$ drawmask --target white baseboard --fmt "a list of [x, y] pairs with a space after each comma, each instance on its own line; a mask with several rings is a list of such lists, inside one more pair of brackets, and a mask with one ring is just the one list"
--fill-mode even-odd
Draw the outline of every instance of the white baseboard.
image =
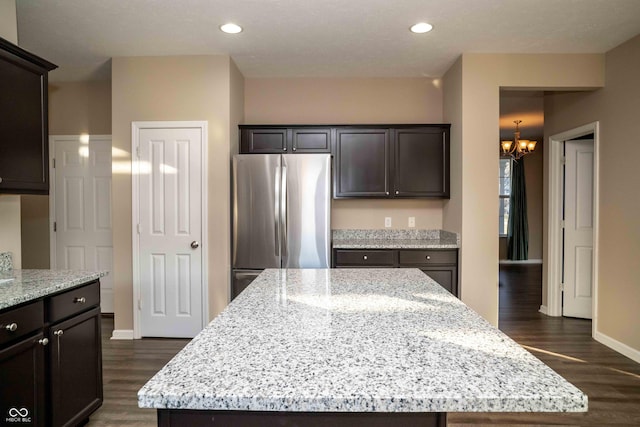
[[548, 310], [546, 305], [541, 305], [539, 311], [539, 312], [543, 314], [548, 315]]
[[640, 351], [629, 346], [606, 335], [600, 332], [595, 331], [593, 338], [597, 341], [616, 351], [633, 360], [640, 363]]
[[112, 336], [111, 339], [114, 340], [132, 340], [134, 339], [134, 335], [133, 330], [113, 330]]
[[543, 260], [542, 259], [538, 259], [518, 260], [512, 260], [503, 259], [499, 260], [500, 265], [501, 264], [542, 264]]

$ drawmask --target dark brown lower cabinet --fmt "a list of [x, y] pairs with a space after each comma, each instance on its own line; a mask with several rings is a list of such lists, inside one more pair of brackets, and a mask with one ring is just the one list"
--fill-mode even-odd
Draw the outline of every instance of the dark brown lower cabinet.
[[460, 292], [458, 281], [458, 249], [333, 249], [333, 267], [339, 268], [418, 268], [451, 293], [459, 298]]
[[0, 347], [0, 425], [41, 426], [48, 425], [45, 421], [45, 344], [43, 332], [40, 332], [6, 347]]
[[10, 425], [31, 426], [73, 426], [84, 424], [92, 412], [101, 406], [103, 398], [99, 287], [99, 280], [19, 306], [0, 311], [0, 426]]
[[100, 323], [100, 310], [98, 306], [91, 310], [51, 326], [49, 330], [50, 350], [49, 366], [50, 372], [50, 384], [51, 400], [50, 417], [53, 426], [67, 426], [76, 425], [88, 418], [90, 414], [100, 406], [103, 398]]

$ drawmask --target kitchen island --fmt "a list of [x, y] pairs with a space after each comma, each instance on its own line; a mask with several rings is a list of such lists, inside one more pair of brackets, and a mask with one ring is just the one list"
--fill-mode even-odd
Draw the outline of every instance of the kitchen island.
[[139, 407], [158, 409], [158, 424], [162, 426], [179, 425], [217, 425], [374, 425], [446, 425], [446, 412], [579, 412], [587, 410], [587, 396], [526, 351], [417, 269], [359, 269], [287, 270], [266, 270], [213, 321], [138, 392]]

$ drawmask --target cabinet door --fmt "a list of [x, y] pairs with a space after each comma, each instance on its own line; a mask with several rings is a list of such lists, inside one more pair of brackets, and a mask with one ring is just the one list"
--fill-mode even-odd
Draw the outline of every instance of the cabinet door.
[[457, 279], [457, 266], [442, 266], [440, 267], [422, 267], [421, 270], [448, 291], [454, 295], [459, 298], [458, 286]]
[[241, 153], [256, 154], [277, 154], [287, 152], [287, 128], [270, 128], [258, 129], [250, 128], [241, 130]]
[[296, 153], [329, 153], [331, 150], [331, 128], [295, 128], [291, 130], [292, 140], [292, 151]]
[[371, 197], [384, 198], [389, 196], [390, 156], [389, 129], [337, 129], [336, 136], [334, 179], [334, 198], [365, 197]]
[[6, 44], [0, 42], [0, 193], [37, 194], [49, 194], [47, 107], [47, 70], [33, 63], [4, 50]]
[[398, 197], [426, 197], [449, 198], [449, 147], [448, 132], [442, 127], [427, 127], [425, 128], [399, 128], [394, 131], [394, 181], [393, 196]]
[[102, 404], [103, 397], [102, 388], [102, 366], [100, 324], [100, 310], [98, 306], [89, 311], [52, 326], [49, 332], [50, 347], [51, 393], [51, 420], [53, 426], [74, 425], [85, 419]]
[[44, 347], [46, 343], [43, 339], [43, 335], [41, 331], [34, 336], [18, 342], [10, 346], [0, 349], [0, 424], [27, 426], [45, 426], [45, 392]]

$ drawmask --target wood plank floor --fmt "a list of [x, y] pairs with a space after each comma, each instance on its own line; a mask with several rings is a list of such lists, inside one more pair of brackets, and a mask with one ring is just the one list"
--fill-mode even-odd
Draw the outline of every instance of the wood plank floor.
[[[500, 329], [586, 393], [589, 397], [589, 412], [585, 414], [496, 414], [482, 413], [449, 415], [448, 425], [452, 427], [483, 426], [530, 426], [553, 425], [578, 426], [640, 426], [640, 365], [591, 339], [591, 322], [587, 320], [549, 317], [538, 313], [541, 302], [541, 265], [503, 265], [500, 271], [500, 304], [499, 323]], [[137, 408], [136, 391], [186, 344], [188, 340], [148, 339], [129, 341], [113, 341], [109, 339], [113, 328], [113, 318], [104, 317], [103, 322], [104, 405], [90, 418], [89, 426], [156, 426], [155, 410]]]

